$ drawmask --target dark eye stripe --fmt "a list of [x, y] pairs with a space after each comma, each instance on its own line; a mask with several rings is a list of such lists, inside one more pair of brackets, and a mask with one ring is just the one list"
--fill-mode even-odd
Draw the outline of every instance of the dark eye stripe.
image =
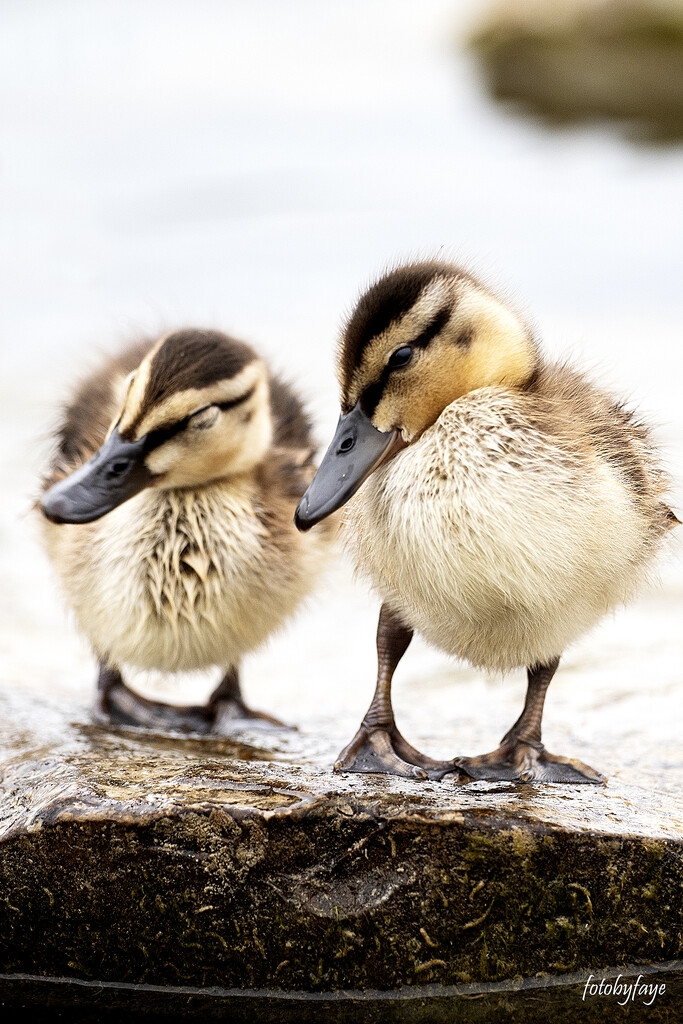
[[185, 429], [189, 422], [190, 417], [188, 416], [179, 421], [151, 431], [145, 436], [144, 451], [148, 452], [158, 447]]
[[211, 403], [217, 405], [219, 409], [224, 411], [235, 407], [249, 400], [253, 395], [257, 386], [254, 385], [243, 394], [233, 399], [220, 403]]
[[[387, 382], [394, 368], [387, 364], [377, 381], [367, 387], [362, 394], [360, 399], [361, 409], [369, 418], [373, 415], [380, 401]], [[446, 307], [436, 313], [417, 338], [411, 341], [409, 345], [401, 346], [405, 348], [410, 347], [426, 348], [431, 341], [442, 329], [450, 318], [451, 308]]]
[[149, 432], [146, 436], [145, 445], [145, 451], [148, 452], [158, 447], [187, 428], [192, 418], [207, 409], [211, 405], [215, 405], [223, 411], [233, 408], [245, 402], [254, 395], [256, 384], [243, 394], [233, 399], [220, 403], [211, 403], [197, 410], [191, 414], [176, 422]]
[[361, 396], [360, 401], [361, 409], [368, 417], [372, 417], [382, 396], [385, 386], [393, 371], [390, 367], [386, 366], [383, 370], [381, 376], [377, 381], [365, 388]]
[[431, 341], [442, 329], [450, 318], [451, 312], [451, 308], [445, 307], [436, 314], [423, 330], [420, 335], [411, 342], [414, 347], [425, 348]]

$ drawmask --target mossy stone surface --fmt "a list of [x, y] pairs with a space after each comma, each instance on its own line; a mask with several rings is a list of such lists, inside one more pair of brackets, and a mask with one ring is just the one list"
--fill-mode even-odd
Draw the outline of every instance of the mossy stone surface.
[[118, 1007], [141, 1013], [181, 1011], [187, 1016], [229, 1013], [232, 1019], [304, 1019], [299, 1003], [331, 1020], [353, 1005], [360, 1020], [501, 1019], [504, 1007], [530, 1021], [536, 1008], [578, 999], [588, 974], [661, 972], [669, 990], [647, 1013], [671, 1012], [683, 947], [683, 813], [671, 794], [648, 800], [644, 791], [589, 787], [528, 787], [506, 784], [414, 783], [374, 776], [338, 776], [318, 767], [296, 763], [275, 731], [258, 748], [226, 738], [209, 740], [162, 737], [131, 731], [114, 733], [94, 724], [77, 708], [22, 700], [15, 692], [4, 699], [3, 794], [0, 815], [0, 996], [10, 1007], [50, 989], [52, 1002], [88, 1008], [96, 990], [102, 1011]]

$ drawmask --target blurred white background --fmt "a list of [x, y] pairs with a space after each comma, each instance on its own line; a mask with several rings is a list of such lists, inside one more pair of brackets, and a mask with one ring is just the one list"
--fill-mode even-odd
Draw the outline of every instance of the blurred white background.
[[[677, 479], [673, 503], [683, 510], [682, 315], [683, 147], [637, 147], [599, 126], [551, 131], [490, 104], [462, 41], [483, 5], [461, 0], [97, 0], [5, 0], [0, 9], [1, 354], [0, 671], [4, 683], [91, 697], [95, 666], [62, 609], [29, 512], [45, 456], [45, 438], [69, 383], [98, 358], [136, 334], [187, 325], [220, 327], [253, 342], [301, 389], [315, 415], [322, 447], [338, 416], [333, 354], [340, 324], [366, 282], [396, 259], [436, 253], [463, 260], [531, 317], [549, 350], [584, 362], [655, 420]], [[376, 601], [341, 562], [288, 634], [277, 638], [245, 666], [245, 689], [251, 702], [290, 719], [323, 712], [339, 715], [334, 741], [348, 739], [373, 690]], [[548, 701], [547, 728], [581, 730], [590, 721], [591, 699], [583, 696], [579, 718], [572, 681], [580, 671], [605, 702], [629, 689], [634, 748], [672, 718], [672, 688], [680, 695], [683, 655], [683, 561], [675, 551], [663, 567], [663, 587], [608, 622], [571, 652]], [[414, 707], [418, 684], [428, 678], [434, 683], [418, 714], [438, 739], [439, 753], [474, 752], [461, 722], [477, 723], [490, 746], [521, 706], [522, 682], [487, 681], [417, 642], [399, 670], [396, 698], [398, 709]]]

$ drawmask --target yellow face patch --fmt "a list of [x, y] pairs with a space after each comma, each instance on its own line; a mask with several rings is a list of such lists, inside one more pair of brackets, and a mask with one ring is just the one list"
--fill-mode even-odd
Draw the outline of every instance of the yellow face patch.
[[[423, 293], [409, 312], [371, 341], [352, 379], [347, 402], [350, 408], [358, 401], [367, 403], [367, 413], [378, 430], [400, 429], [405, 440], [412, 440], [436, 421], [443, 410], [455, 400], [476, 389], [489, 386], [515, 387], [524, 384], [530, 377], [536, 362], [536, 350], [530, 335], [520, 320], [498, 300], [470, 281], [457, 280], [447, 281], [437, 278]], [[445, 322], [427, 344], [414, 346], [411, 362], [391, 372], [388, 366], [392, 353], [418, 339], [425, 326], [441, 312]], [[444, 311], [451, 312], [446, 320]]]
[[[246, 393], [249, 397], [232, 408], [222, 411], [204, 428], [191, 422], [188, 427], [151, 450], [145, 460], [146, 467], [160, 478], [157, 484], [166, 488], [196, 486], [223, 477], [248, 471], [261, 460], [272, 442], [273, 426], [269, 400], [269, 387], [265, 369], [262, 363], [245, 368], [251, 371], [253, 366], [261, 371], [255, 381], [253, 371], [248, 376], [240, 374], [243, 387], [232, 389], [232, 398], [225, 398], [225, 390], [218, 398], [225, 403]], [[178, 395], [189, 401], [189, 407], [196, 410], [197, 395], [202, 395], [200, 405], [205, 404], [210, 388], [197, 392], [190, 389]], [[163, 411], [168, 412], [170, 407], [164, 402]], [[150, 430], [158, 429], [157, 423], [150, 425]]]
[[205, 406], [233, 401], [248, 391], [263, 376], [263, 365], [260, 360], [255, 360], [247, 365], [242, 371], [230, 379], [218, 381], [204, 388], [191, 388], [173, 393], [159, 403], [147, 409], [145, 393], [140, 398], [140, 388], [145, 386], [149, 379], [149, 363], [152, 353], [141, 365], [128, 393], [119, 425], [120, 432], [135, 430], [133, 439], [137, 439], [154, 430], [171, 425], [193, 414]]
[[364, 351], [361, 363], [353, 374], [346, 398], [347, 407], [353, 407], [368, 384], [380, 377], [393, 351], [414, 341], [438, 313], [451, 301], [452, 283], [442, 278], [437, 278], [423, 290], [418, 300], [402, 317], [373, 339]]

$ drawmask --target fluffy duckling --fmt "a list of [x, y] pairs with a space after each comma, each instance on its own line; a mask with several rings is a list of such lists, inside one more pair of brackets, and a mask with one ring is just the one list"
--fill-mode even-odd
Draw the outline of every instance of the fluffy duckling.
[[[545, 362], [528, 328], [515, 313], [466, 272], [448, 263], [423, 261], [391, 271], [361, 297], [344, 331], [338, 356], [342, 411], [334, 438], [296, 513], [297, 526], [305, 531], [347, 502], [345, 540], [383, 599], [377, 636], [378, 676], [374, 697], [358, 733], [337, 760], [337, 769], [435, 778], [460, 770], [473, 779], [600, 783], [602, 776], [584, 763], [548, 753], [540, 739], [545, 694], [564, 649], [611, 609], [630, 599], [647, 576], [665, 533], [678, 521], [661, 499], [666, 482], [648, 430], [624, 407], [573, 369]], [[391, 704], [391, 678], [415, 631], [447, 653], [491, 671], [527, 667], [528, 689], [523, 712], [494, 752], [439, 763], [415, 750], [397, 730]]]
[[[329, 534], [306, 544], [292, 524], [292, 509], [313, 476], [311, 427], [299, 401], [289, 386], [274, 377], [250, 346], [216, 331], [187, 329], [132, 346], [85, 380], [65, 409], [41, 502], [44, 540], [67, 601], [99, 662], [99, 706], [116, 723], [208, 731], [220, 716], [273, 718], [248, 710], [241, 696], [238, 673], [242, 657], [259, 646], [292, 615], [310, 588], [329, 542]], [[220, 667], [225, 674], [206, 705], [182, 708], [144, 699], [123, 683], [122, 666], [173, 672]]]

